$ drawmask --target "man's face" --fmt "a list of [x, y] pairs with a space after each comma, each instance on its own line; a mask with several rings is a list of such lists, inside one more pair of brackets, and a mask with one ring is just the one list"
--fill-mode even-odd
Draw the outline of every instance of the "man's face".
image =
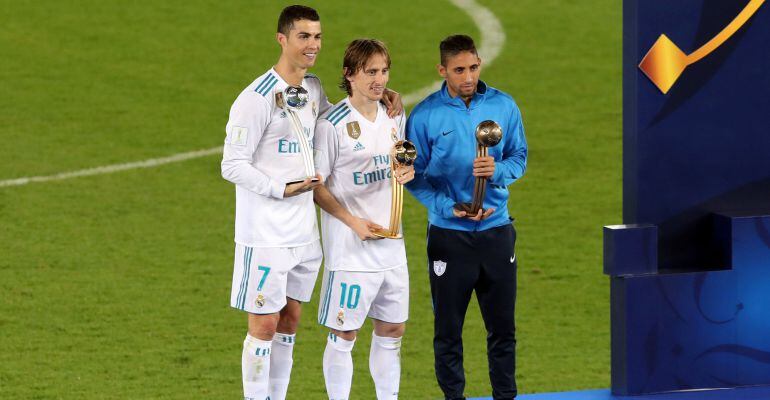
[[381, 54], [373, 54], [367, 61], [364, 67], [352, 75], [347, 77], [351, 85], [351, 91], [353, 96], [362, 96], [373, 101], [377, 101], [381, 100], [389, 78], [389, 69], [386, 57]]
[[302, 19], [294, 21], [292, 27], [287, 36], [281, 33], [277, 33], [277, 38], [282, 48], [282, 56], [286, 57], [293, 67], [304, 69], [313, 67], [321, 47], [321, 37], [322, 35], [320, 21], [313, 21]]
[[438, 70], [440, 74], [446, 81], [449, 92], [453, 97], [458, 95], [462, 98], [468, 98], [472, 97], [476, 90], [481, 70], [481, 61], [479, 57], [471, 52], [465, 51], [449, 57], [446, 60], [446, 65], [438, 64]]

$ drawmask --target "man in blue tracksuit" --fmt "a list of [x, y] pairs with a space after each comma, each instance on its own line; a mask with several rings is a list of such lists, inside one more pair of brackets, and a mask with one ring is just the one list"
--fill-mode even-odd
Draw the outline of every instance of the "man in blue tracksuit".
[[[487, 333], [488, 360], [494, 399], [514, 399], [517, 393], [515, 378], [515, 333], [514, 312], [516, 289], [516, 258], [514, 249], [516, 237], [507, 209], [508, 193], [507, 187], [523, 175], [526, 169], [527, 147], [519, 109], [511, 97], [479, 80], [481, 62], [472, 39], [464, 35], [453, 35], [440, 42], [441, 62], [438, 69], [445, 81], [440, 90], [432, 94], [415, 107], [407, 121], [407, 136], [417, 147], [418, 157], [415, 163], [415, 179], [405, 186], [429, 210], [428, 249], [431, 289], [434, 311], [434, 347], [436, 376], [446, 399], [464, 399], [465, 380], [463, 366], [462, 328], [472, 292], [476, 291]], [[484, 120], [493, 120], [502, 127], [502, 141], [489, 149], [489, 157], [476, 157], [475, 127]], [[476, 215], [469, 215], [457, 204], [472, 202], [475, 177], [487, 177], [487, 189], [482, 208]]]

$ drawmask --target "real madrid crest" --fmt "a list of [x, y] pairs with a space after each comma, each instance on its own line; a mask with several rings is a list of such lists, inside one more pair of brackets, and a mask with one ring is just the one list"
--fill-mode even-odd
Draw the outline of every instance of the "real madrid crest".
[[338, 326], [343, 326], [344, 324], [344, 313], [342, 310], [338, 312], [338, 313], [336, 321]]
[[257, 297], [255, 302], [256, 306], [260, 308], [264, 306], [265, 302], [265, 299], [263, 295], [261, 294], [260, 293]]
[[360, 125], [359, 125], [358, 121], [354, 121], [347, 123], [346, 128], [347, 128], [347, 132], [350, 137], [355, 140], [359, 138], [361, 133]]

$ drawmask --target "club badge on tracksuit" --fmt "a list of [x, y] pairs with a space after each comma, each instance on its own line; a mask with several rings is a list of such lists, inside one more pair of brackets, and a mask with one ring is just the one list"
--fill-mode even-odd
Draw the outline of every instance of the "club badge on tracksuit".
[[433, 262], [433, 269], [436, 275], [438, 276], [442, 276], [446, 270], [447, 264], [446, 262], [439, 260], [437, 260]]

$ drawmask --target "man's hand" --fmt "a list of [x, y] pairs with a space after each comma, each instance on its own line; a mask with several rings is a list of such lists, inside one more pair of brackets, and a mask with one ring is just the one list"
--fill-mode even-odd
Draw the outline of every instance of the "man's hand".
[[351, 217], [351, 221], [348, 225], [356, 234], [362, 241], [382, 239], [371, 232], [374, 230], [384, 229], [381, 226], [375, 223], [361, 218], [355, 217]]
[[492, 215], [495, 210], [494, 208], [489, 208], [486, 210], [480, 209], [476, 215], [469, 215], [466, 211], [458, 210], [457, 208], [453, 208], [453, 213], [455, 217], [460, 218], [466, 218], [475, 221], [480, 221], [485, 219]]
[[390, 118], [393, 118], [403, 113], [404, 112], [404, 108], [401, 97], [399, 93], [392, 90], [386, 88], [383, 95], [382, 100], [381, 100], [387, 109], [387, 113]]
[[317, 187], [323, 184], [323, 178], [318, 174], [316, 174], [317, 181], [313, 181], [312, 178], [307, 178], [303, 181], [289, 184], [286, 185], [284, 193], [284, 198], [292, 197], [304, 193], [311, 191]]
[[397, 166], [394, 172], [395, 176], [397, 182], [402, 185], [407, 183], [414, 179], [415, 170], [413, 166]]
[[478, 177], [482, 177], [489, 178], [493, 176], [495, 169], [495, 162], [494, 158], [490, 156], [484, 157], [478, 157], [474, 159], [473, 168], [473, 176]]

